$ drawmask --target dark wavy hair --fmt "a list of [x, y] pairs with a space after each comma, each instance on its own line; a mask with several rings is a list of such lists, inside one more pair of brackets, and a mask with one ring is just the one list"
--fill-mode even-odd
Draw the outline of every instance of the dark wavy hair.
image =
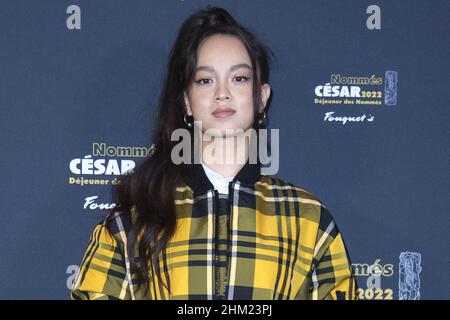
[[[181, 26], [174, 44], [170, 51], [164, 85], [161, 92], [158, 104], [158, 111], [152, 134], [154, 152], [130, 172], [119, 177], [120, 182], [113, 190], [113, 199], [116, 206], [109, 210], [106, 221], [107, 228], [111, 231], [111, 221], [117, 211], [131, 216], [131, 208], [135, 210], [132, 227], [128, 232], [127, 251], [130, 261], [131, 268], [138, 276], [137, 285], [144, 285], [148, 291], [153, 267], [159, 280], [170, 292], [170, 288], [162, 280], [160, 266], [160, 254], [164, 251], [176, 228], [175, 190], [181, 179], [184, 164], [176, 165], [171, 161], [171, 152], [177, 141], [171, 141], [171, 134], [175, 129], [182, 128], [190, 130], [192, 135], [194, 129], [187, 126], [183, 119], [187, 111], [183, 94], [193, 79], [193, 72], [197, 62], [197, 48], [204, 39], [215, 34], [223, 34], [235, 36], [242, 41], [252, 62], [254, 76], [253, 87], [254, 117], [253, 129], [265, 128], [266, 123], [259, 124], [262, 115], [258, 112], [261, 101], [261, 85], [269, 81], [269, 63], [274, 55], [255, 35], [241, 25], [223, 8], [206, 6], [206, 9], [198, 10], [186, 19]], [[270, 102], [270, 96], [265, 109], [267, 115]]]

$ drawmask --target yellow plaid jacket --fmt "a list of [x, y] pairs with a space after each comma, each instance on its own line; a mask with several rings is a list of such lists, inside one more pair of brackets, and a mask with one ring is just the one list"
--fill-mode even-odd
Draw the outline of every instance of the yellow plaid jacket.
[[176, 232], [160, 256], [163, 281], [169, 286], [170, 292], [160, 283], [152, 270], [149, 292], [144, 293], [144, 286], [136, 286], [136, 276], [130, 269], [130, 258], [125, 250], [128, 231], [132, 224], [132, 217], [126, 213], [116, 213], [111, 228], [106, 228], [104, 220], [97, 225], [93, 231], [71, 292], [71, 299], [209, 299], [213, 300], [228, 299], [264, 300], [287, 299], [357, 299], [357, 284], [352, 270], [351, 263], [344, 241], [333, 217], [320, 200], [307, 191], [279, 178], [262, 174], [260, 164], [251, 164], [247, 162], [229, 185], [229, 195], [219, 194], [209, 180], [200, 164], [185, 165], [184, 178], [175, 193], [177, 217]]

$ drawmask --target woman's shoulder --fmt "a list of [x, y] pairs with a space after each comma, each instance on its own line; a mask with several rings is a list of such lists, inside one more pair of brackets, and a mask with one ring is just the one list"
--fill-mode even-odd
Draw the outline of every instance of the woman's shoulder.
[[110, 234], [119, 242], [123, 242], [132, 227], [135, 215], [135, 211], [134, 206], [129, 212], [121, 211], [113, 211], [109, 213], [102, 220], [99, 224], [103, 226], [107, 231]]
[[[324, 236], [334, 239], [340, 232], [334, 216], [321, 200], [313, 193], [302, 187], [280, 178], [276, 176], [269, 176], [265, 175], [260, 181], [261, 185], [265, 188], [269, 188], [273, 191], [267, 194], [273, 194], [276, 201], [287, 201], [290, 206], [279, 206], [279, 208], [285, 207], [296, 208], [298, 217], [300, 218], [300, 225], [302, 225], [313, 234], [315, 234], [317, 240], [318, 238]], [[292, 211], [289, 212], [291, 217]]]
[[261, 175], [261, 178], [258, 183], [263, 194], [273, 196], [276, 201], [286, 201], [297, 204], [300, 217], [305, 218], [318, 224], [327, 224], [334, 220], [332, 215], [327, 207], [319, 196], [302, 186], [291, 182], [278, 176]]
[[283, 191], [288, 193], [288, 197], [290, 195], [296, 199], [313, 204], [319, 206], [324, 206], [323, 202], [314, 193], [303, 187], [297, 184], [292, 183], [289, 181], [278, 176], [270, 175], [272, 176], [262, 174], [260, 179], [259, 184], [269, 190], [275, 191], [279, 194], [284, 195]]

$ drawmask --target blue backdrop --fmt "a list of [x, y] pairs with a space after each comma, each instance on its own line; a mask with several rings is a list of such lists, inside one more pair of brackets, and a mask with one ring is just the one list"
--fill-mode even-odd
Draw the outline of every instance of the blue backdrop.
[[450, 279], [449, 159], [450, 155], [449, 109], [450, 1], [279, 1], [201, 1], [197, 0], [143, 1], [51, 1], [3, 1], [0, 6], [0, 94], [2, 151], [1, 156], [0, 299], [66, 299], [94, 225], [102, 219], [103, 209], [111, 206], [111, 187], [120, 172], [142, 161], [145, 154], [123, 155], [121, 147], [151, 147], [150, 135], [157, 98], [162, 84], [167, 56], [181, 22], [194, 11], [209, 4], [223, 6], [240, 22], [255, 32], [276, 54], [270, 81], [274, 94], [269, 115], [271, 128], [280, 128], [280, 177], [309, 190], [323, 201], [333, 214], [344, 236], [357, 277], [360, 299], [448, 299]]

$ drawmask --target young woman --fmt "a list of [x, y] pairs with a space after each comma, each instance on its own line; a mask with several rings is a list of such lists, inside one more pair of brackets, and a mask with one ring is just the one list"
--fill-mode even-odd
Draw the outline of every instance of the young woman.
[[[71, 293], [72, 299], [356, 299], [356, 283], [343, 239], [331, 214], [318, 198], [305, 190], [275, 176], [262, 173], [261, 160], [251, 161], [255, 153], [254, 144], [261, 151], [259, 135], [242, 134], [265, 128], [271, 90], [269, 84], [269, 50], [252, 33], [236, 22], [225, 9], [208, 7], [193, 14], [183, 23], [169, 57], [167, 75], [161, 96], [154, 134], [154, 153], [129, 174], [121, 177], [121, 183], [115, 193], [116, 206], [94, 230]], [[172, 138], [174, 132], [189, 133], [190, 140], [180, 152], [180, 141]]]

